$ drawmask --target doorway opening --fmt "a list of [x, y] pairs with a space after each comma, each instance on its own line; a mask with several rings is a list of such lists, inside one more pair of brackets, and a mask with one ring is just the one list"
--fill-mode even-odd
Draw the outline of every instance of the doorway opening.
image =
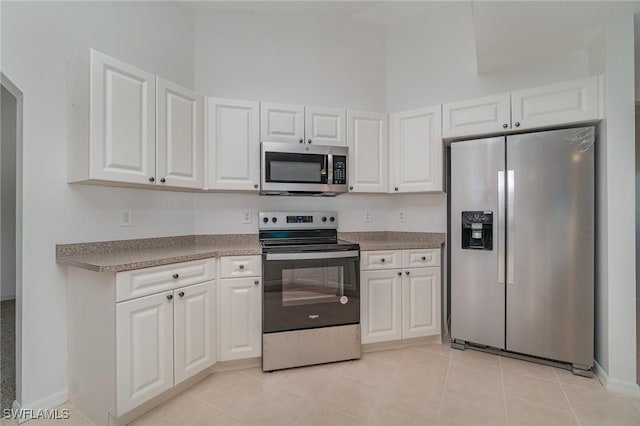
[[22, 93], [5, 75], [0, 73], [0, 250], [0, 410], [14, 408], [15, 401], [19, 401], [20, 379], [21, 364], [20, 360], [21, 352], [21, 273], [22, 219]]

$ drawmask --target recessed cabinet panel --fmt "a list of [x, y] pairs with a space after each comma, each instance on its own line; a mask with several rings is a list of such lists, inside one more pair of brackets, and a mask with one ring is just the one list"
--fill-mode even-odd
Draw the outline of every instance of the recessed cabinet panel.
[[346, 117], [345, 110], [328, 108], [312, 107], [305, 107], [305, 134], [306, 142], [319, 145], [346, 146]]
[[208, 126], [207, 139], [209, 175], [208, 180], [208, 189], [236, 190], [258, 191], [259, 186], [259, 159], [260, 153], [259, 126], [259, 102], [243, 101], [215, 98], [207, 98], [207, 122]]
[[301, 143], [298, 141], [303, 140], [305, 136], [304, 121], [304, 106], [267, 103], [263, 102], [260, 105], [260, 115], [261, 113], [260, 123], [261, 141], [287, 142], [296, 143]]
[[261, 279], [256, 277], [248, 278], [221, 279], [221, 327], [220, 340], [221, 350], [220, 359], [224, 361], [261, 356], [262, 332]]
[[201, 111], [201, 103], [195, 93], [162, 79], [158, 77], [157, 82], [157, 143], [156, 147], [157, 167], [157, 176], [156, 183], [162, 185], [195, 188], [203, 188], [203, 149]]
[[211, 281], [174, 290], [174, 330], [175, 352], [175, 385], [185, 380], [215, 363], [216, 357], [215, 332], [217, 324], [215, 312], [215, 282]]
[[402, 316], [401, 312], [402, 304], [402, 280], [399, 270], [386, 270], [384, 271], [367, 271], [361, 272], [361, 307], [362, 343], [372, 343], [402, 339]]
[[117, 415], [123, 414], [167, 390], [173, 386], [173, 311], [172, 292], [165, 292], [125, 302], [117, 303], [116, 308], [116, 347], [117, 377], [116, 382], [117, 404]]
[[509, 92], [497, 95], [475, 99], [446, 104], [443, 105], [443, 127], [442, 132], [444, 138], [449, 138], [467, 136], [475, 136], [494, 133], [499, 133], [511, 128], [511, 119], [510, 115], [511, 101]]
[[512, 112], [514, 128], [527, 129], [592, 121], [600, 119], [600, 111], [599, 80], [602, 76], [594, 76], [589, 78], [512, 92]]
[[155, 76], [122, 62], [92, 50], [90, 56], [91, 103], [89, 108], [91, 116], [90, 154], [91, 160], [90, 176], [95, 179], [137, 183], [149, 183], [149, 177], [155, 176]]
[[440, 106], [436, 107], [392, 114], [394, 140], [393, 141], [393, 162], [394, 178], [392, 192], [421, 192], [442, 191], [442, 161], [441, 114]]
[[388, 145], [388, 123], [387, 114], [381, 113], [347, 111], [347, 137], [349, 149], [349, 178], [350, 192], [388, 192], [388, 164], [389, 160]]
[[405, 270], [403, 278], [403, 288], [402, 292], [403, 306], [402, 310], [403, 318], [402, 335], [403, 339], [427, 336], [440, 333], [440, 268], [415, 268]]

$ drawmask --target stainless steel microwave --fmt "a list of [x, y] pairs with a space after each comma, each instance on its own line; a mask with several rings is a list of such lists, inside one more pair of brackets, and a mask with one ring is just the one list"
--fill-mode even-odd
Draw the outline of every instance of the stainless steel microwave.
[[273, 142], [263, 141], [261, 145], [261, 181], [260, 194], [265, 195], [307, 195], [334, 196], [348, 191], [348, 148], [339, 146], [307, 145], [299, 145], [291, 143]]

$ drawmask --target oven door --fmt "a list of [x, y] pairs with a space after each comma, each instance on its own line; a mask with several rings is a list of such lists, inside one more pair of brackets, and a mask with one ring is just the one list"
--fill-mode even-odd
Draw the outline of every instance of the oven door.
[[297, 330], [336, 325], [355, 324], [360, 323], [359, 268], [359, 250], [350, 251], [286, 253], [271, 253], [263, 254], [263, 332], [267, 333], [271, 332]]

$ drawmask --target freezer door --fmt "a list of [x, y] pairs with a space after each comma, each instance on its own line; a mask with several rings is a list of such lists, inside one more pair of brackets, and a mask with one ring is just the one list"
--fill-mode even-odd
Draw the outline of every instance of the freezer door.
[[[500, 203], [504, 204], [504, 195], [505, 137], [451, 143], [451, 185], [450, 192], [451, 202], [450, 211], [451, 239], [451, 338], [504, 349], [505, 335], [504, 233], [500, 228], [504, 221], [504, 205], [501, 212]], [[464, 211], [493, 212], [492, 250], [467, 248], [463, 249], [462, 215]]]
[[593, 359], [594, 309], [594, 127], [581, 128], [507, 136], [507, 328], [507, 350], [592, 367]]

